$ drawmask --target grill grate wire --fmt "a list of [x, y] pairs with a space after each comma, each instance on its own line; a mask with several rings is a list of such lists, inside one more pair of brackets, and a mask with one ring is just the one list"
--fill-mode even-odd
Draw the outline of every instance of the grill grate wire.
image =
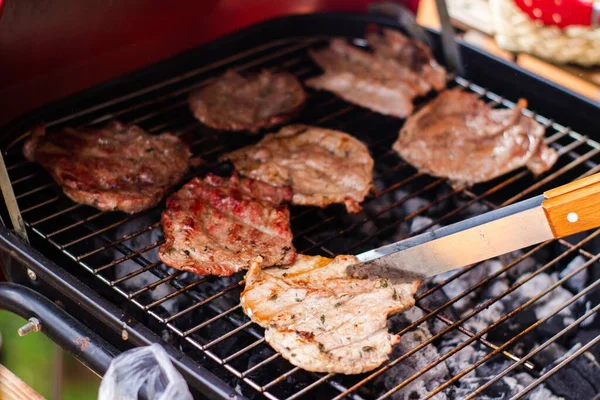
[[[488, 349], [488, 354], [429, 393], [429, 398], [497, 355], [512, 361], [511, 365], [468, 396], [473, 398], [520, 366], [536, 374], [536, 379], [516, 397], [524, 395], [600, 340], [600, 336], [562, 361], [557, 367], [542, 374], [529, 360], [537, 353], [577, 326], [600, 307], [596, 305], [556, 335], [522, 357], [517, 356], [508, 350], [523, 337], [597, 286], [600, 280], [594, 282], [550, 314], [501, 344], [494, 344], [484, 338], [485, 334], [537, 301], [583, 269], [591, 267], [600, 257], [586, 246], [600, 234], [600, 229], [575, 242], [569, 239], [543, 243], [514, 258], [497, 271], [446, 302], [427, 301], [445, 286], [478, 267], [481, 263], [465, 267], [437, 284], [423, 289], [418, 295], [416, 305], [424, 315], [397, 332], [402, 335], [436, 319], [443, 327], [416, 347], [371, 372], [354, 377], [308, 373], [288, 364], [264, 342], [262, 331], [244, 316], [237, 300], [244, 283], [240, 274], [224, 279], [209, 277], [191, 278], [182, 272], [166, 268], [152, 256], [164, 241], [160, 235], [160, 210], [155, 209], [131, 216], [100, 211], [69, 201], [42, 168], [23, 160], [19, 150], [26, 133], [6, 145], [7, 165], [26, 226], [114, 291], [168, 329], [184, 342], [197, 349], [225, 371], [269, 399], [293, 399], [321, 390], [332, 398], [387, 398], [468, 346], [477, 345]], [[342, 253], [356, 253], [368, 249], [383, 238], [389, 241], [398, 227], [424, 215], [436, 215], [431, 222], [412, 233], [421, 233], [438, 224], [453, 222], [472, 206], [479, 204], [491, 209], [510, 204], [571, 180], [600, 170], [600, 144], [528, 109], [523, 111], [547, 128], [546, 142], [560, 153], [559, 161], [552, 171], [537, 179], [524, 169], [469, 189], [452, 186], [443, 179], [433, 178], [416, 171], [396, 156], [390, 147], [403, 121], [382, 116], [345, 102], [328, 93], [310, 92], [309, 104], [300, 116], [300, 121], [350, 132], [367, 144], [376, 162], [375, 182], [378, 190], [365, 200], [363, 213], [349, 216], [337, 209], [292, 208], [292, 223], [297, 249], [304, 253], [332, 256]], [[226, 69], [283, 68], [304, 79], [319, 72], [306, 55], [306, 48], [325, 43], [323, 36], [278, 40], [154, 84], [75, 113], [58, 116], [46, 126], [56, 128], [68, 125], [98, 125], [114, 118], [139, 124], [151, 132], [171, 131], [188, 142], [194, 153], [212, 164], [222, 153], [257, 140], [243, 137], [229, 142], [220, 139], [216, 133], [196, 122], [187, 110], [186, 97], [189, 91], [207, 84]], [[479, 332], [464, 328], [463, 323], [540, 274], [576, 253], [586, 258], [585, 264]], [[460, 319], [444, 314], [456, 302], [477, 291], [527, 258], [537, 256], [543, 249], [557, 245], [561, 250], [558, 255], [498, 295], [478, 305]], [[456, 348], [388, 390], [375, 393], [368, 386], [392, 368], [452, 332], [461, 332], [463, 340]], [[497, 107], [514, 108], [516, 104], [459, 76], [449, 81], [449, 86], [474, 92]], [[389, 218], [391, 213], [418, 197], [428, 198], [427, 204], [399, 218]], [[228, 327], [225, 333], [213, 335], [206, 331], [218, 325]], [[135, 268], [117, 277], [115, 270], [126, 263]], [[404, 194], [378, 207], [378, 200], [400, 193]], [[168, 305], [186, 298], [184, 308], [176, 309]], [[251, 366], [245, 359], [259, 353], [259, 359]], [[435, 210], [443, 204], [458, 203], [442, 212]], [[136, 246], [136, 241], [153, 235], [153, 239]], [[163, 289], [162, 296], [149, 296], [159, 288]], [[375, 226], [364, 233], [366, 225]]]

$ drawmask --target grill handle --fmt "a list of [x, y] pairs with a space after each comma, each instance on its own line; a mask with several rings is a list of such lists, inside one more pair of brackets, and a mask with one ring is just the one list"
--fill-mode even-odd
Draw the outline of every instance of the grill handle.
[[52, 340], [97, 374], [103, 375], [114, 357], [120, 353], [115, 348], [68, 313], [45, 297], [34, 291], [22, 285], [11, 283], [0, 283], [0, 308], [18, 315], [26, 319], [37, 318], [41, 324], [41, 331]]

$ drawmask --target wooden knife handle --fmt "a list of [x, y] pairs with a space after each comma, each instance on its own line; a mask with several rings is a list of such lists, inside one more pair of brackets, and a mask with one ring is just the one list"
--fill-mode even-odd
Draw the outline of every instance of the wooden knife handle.
[[589, 230], [600, 226], [600, 173], [598, 173], [545, 192], [544, 193], [545, 200], [541, 203], [552, 230], [554, 237], [558, 238], [567, 236]]

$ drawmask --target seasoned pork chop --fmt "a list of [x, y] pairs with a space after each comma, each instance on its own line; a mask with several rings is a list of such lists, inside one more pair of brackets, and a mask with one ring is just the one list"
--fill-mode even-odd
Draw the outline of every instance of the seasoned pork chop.
[[551, 168], [557, 158], [557, 153], [544, 143], [544, 128], [530, 117], [525, 116], [520, 112], [526, 103], [522, 100], [514, 110], [494, 109], [479, 99], [476, 94], [455, 90], [450, 90], [443, 93], [416, 113], [407, 119], [393, 147], [400, 156], [419, 170], [438, 177], [446, 177], [457, 183], [470, 185], [490, 180], [522, 166], [527, 166], [534, 174], [539, 174]]
[[265, 328], [265, 339], [273, 348], [294, 365], [309, 371], [354, 374], [370, 371], [385, 362], [394, 345], [400, 340], [400, 336], [389, 333], [386, 321], [388, 316], [414, 306], [414, 296], [421, 282], [397, 283], [383, 279], [359, 279], [350, 277], [346, 271], [347, 266], [359, 262], [354, 256], [342, 255], [332, 259], [316, 256], [299, 255], [296, 261], [292, 266], [261, 269], [260, 262], [253, 262], [246, 276], [246, 286], [241, 296], [241, 304], [245, 313], [255, 322]]
[[244, 175], [278, 186], [291, 185], [293, 192], [293, 204], [324, 207], [333, 203], [345, 203], [348, 212], [358, 212], [362, 209], [359, 204], [370, 190], [372, 179], [373, 161], [366, 146], [355, 138], [343, 132], [316, 127], [301, 125], [291, 125], [283, 128], [277, 133], [268, 135], [257, 144], [240, 149], [224, 156], [235, 164], [237, 170]]
[[165, 264], [178, 269], [189, 271], [202, 275], [228, 276], [243, 269], [247, 269], [250, 262], [259, 255], [263, 257], [265, 266], [290, 264], [295, 260], [296, 254], [292, 241], [292, 235], [289, 224], [289, 211], [285, 203], [291, 201], [291, 189], [287, 187], [275, 187], [266, 183], [247, 178], [240, 178], [234, 173], [231, 177], [225, 178], [210, 174], [203, 179], [194, 178], [167, 200], [167, 206], [162, 215], [162, 226], [166, 242], [159, 248], [159, 257]]
[[257, 74], [244, 77], [231, 69], [213, 83], [191, 93], [189, 100], [189, 105], [195, 117], [203, 123], [215, 129], [234, 131], [245, 131], [256, 132], [262, 128], [267, 128], [287, 122], [300, 110], [306, 99], [306, 94], [301, 84], [293, 74], [284, 72], [277, 73], [265, 70]]
[[114, 121], [103, 128], [65, 128], [60, 131], [46, 134], [44, 126], [36, 127], [22, 149], [27, 160], [39, 162], [52, 176], [61, 187], [66, 195], [76, 202], [93, 206], [101, 210], [118, 210], [130, 213], [135, 213], [154, 206], [161, 200], [168, 190], [183, 178], [190, 165], [191, 151], [181, 140], [170, 134], [151, 135], [135, 125], [127, 125]]
[[398, 32], [385, 29], [383, 36], [374, 33], [367, 36], [370, 44], [376, 50], [372, 53], [358, 48], [338, 39], [331, 40], [328, 48], [309, 51], [309, 55], [324, 71], [323, 75], [308, 79], [305, 83], [311, 87], [331, 91], [345, 100], [383, 114], [404, 118], [413, 111], [413, 99], [428, 92], [433, 88], [440, 89], [445, 85], [445, 71], [434, 60], [429, 49], [423, 44], [407, 38]]

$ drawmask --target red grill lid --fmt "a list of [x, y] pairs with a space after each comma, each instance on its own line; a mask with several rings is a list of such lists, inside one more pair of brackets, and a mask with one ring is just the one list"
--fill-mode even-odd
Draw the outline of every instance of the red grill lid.
[[600, 13], [598, 9], [600, 5], [596, 5], [597, 9], [595, 11], [593, 1], [575, 0], [514, 0], [517, 6], [532, 19], [541, 22], [546, 25], [554, 25], [562, 28], [573, 25], [588, 26], [598, 26]]

